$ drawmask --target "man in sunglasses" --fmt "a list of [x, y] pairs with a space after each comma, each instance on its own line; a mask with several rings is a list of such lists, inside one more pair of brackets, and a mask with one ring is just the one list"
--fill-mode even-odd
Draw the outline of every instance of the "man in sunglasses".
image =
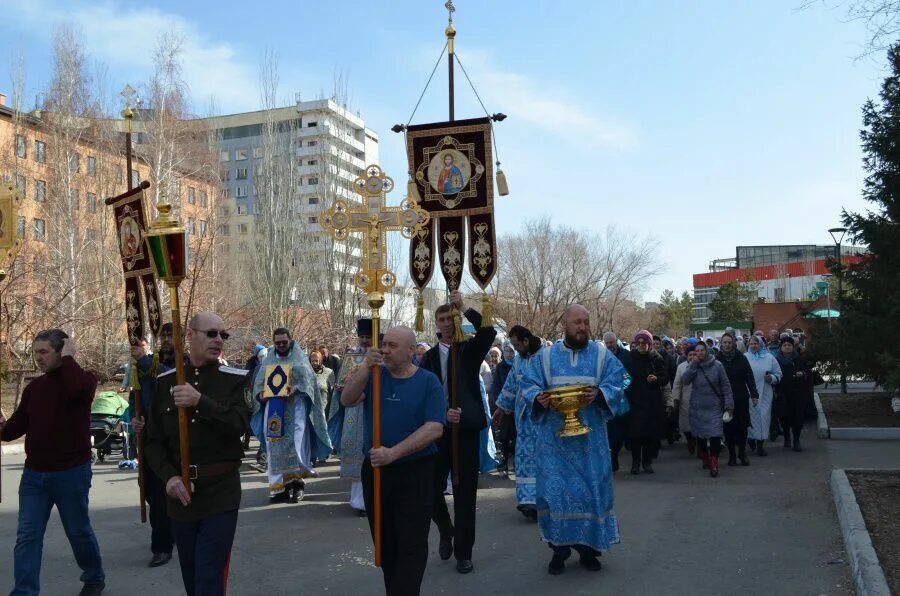
[[[227, 583], [227, 572], [241, 498], [239, 469], [243, 455], [242, 440], [249, 418], [249, 391], [247, 371], [218, 364], [224, 343], [229, 336], [220, 317], [210, 311], [196, 314], [189, 322], [186, 337], [189, 352], [185, 364], [186, 382], [178, 386], [174, 368], [158, 375], [146, 432], [145, 456], [154, 474], [165, 482], [170, 517], [186, 594], [225, 595]], [[186, 408], [189, 421], [191, 486], [185, 486], [180, 475], [178, 408]]]
[[303, 498], [305, 486], [304, 478], [316, 475], [312, 464], [318, 459], [327, 459], [332, 449], [324, 412], [324, 400], [307, 355], [293, 340], [288, 329], [279, 327], [273, 333], [273, 348], [262, 361], [254, 382], [252, 395], [264, 405], [264, 434], [267, 445], [267, 473], [271, 503], [287, 502], [296, 503]]

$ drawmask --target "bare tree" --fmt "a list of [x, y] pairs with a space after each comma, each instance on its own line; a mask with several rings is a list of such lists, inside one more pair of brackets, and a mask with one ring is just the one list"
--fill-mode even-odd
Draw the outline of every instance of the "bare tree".
[[828, 8], [845, 7], [848, 20], [864, 22], [868, 37], [861, 56], [866, 56], [883, 53], [900, 38], [900, 0], [803, 0], [800, 5], [800, 9], [808, 9], [820, 5]]
[[492, 283], [496, 313], [510, 325], [517, 323], [523, 324], [537, 334], [550, 338], [557, 337], [559, 320], [568, 304], [582, 303], [591, 313], [596, 329], [614, 329], [616, 311], [628, 301], [634, 299], [641, 286], [660, 271], [655, 241], [630, 237], [608, 228], [604, 235], [555, 225], [547, 217], [526, 222], [521, 231], [501, 237], [498, 273]]

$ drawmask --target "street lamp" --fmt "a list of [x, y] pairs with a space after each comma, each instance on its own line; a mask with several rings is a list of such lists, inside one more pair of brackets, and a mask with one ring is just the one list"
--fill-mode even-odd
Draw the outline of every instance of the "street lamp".
[[[828, 230], [835, 244], [835, 255], [837, 282], [837, 299], [839, 312], [843, 312], [842, 295], [842, 284], [843, 274], [842, 270], [841, 245], [843, 239], [847, 231], [847, 228], [841, 227], [836, 227]], [[841, 387], [841, 393], [846, 394], [847, 390], [846, 376], [842, 366], [840, 377]]]

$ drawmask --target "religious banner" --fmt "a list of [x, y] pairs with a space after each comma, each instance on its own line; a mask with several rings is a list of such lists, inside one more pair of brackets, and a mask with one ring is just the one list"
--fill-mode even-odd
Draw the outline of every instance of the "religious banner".
[[16, 230], [19, 200], [15, 187], [10, 184], [4, 184], [0, 189], [0, 252], [5, 253], [1, 256], [5, 257], [6, 253], [10, 253], [19, 243]]
[[144, 240], [146, 221], [143, 203], [145, 186], [143, 185], [106, 201], [113, 206], [117, 241], [125, 279], [125, 294], [126, 322], [129, 341], [132, 345], [145, 336], [142, 312], [148, 312], [150, 332], [156, 336], [161, 328], [160, 300], [151, 262]]
[[485, 289], [494, 275], [496, 267], [496, 251], [493, 218], [493, 162], [490, 118], [481, 118], [457, 121], [408, 126], [406, 139], [408, 163], [415, 187], [421, 198], [420, 205], [436, 222], [420, 230], [410, 242], [410, 270], [413, 281], [420, 290], [426, 286], [432, 275], [436, 259], [451, 291], [458, 288], [465, 268], [466, 238], [468, 238], [469, 270], [480, 287]]
[[266, 416], [266, 437], [270, 439], [281, 439], [284, 435], [284, 423], [286, 403], [285, 399], [291, 395], [291, 382], [290, 375], [291, 369], [288, 365], [276, 364], [265, 366], [262, 397], [267, 399]]

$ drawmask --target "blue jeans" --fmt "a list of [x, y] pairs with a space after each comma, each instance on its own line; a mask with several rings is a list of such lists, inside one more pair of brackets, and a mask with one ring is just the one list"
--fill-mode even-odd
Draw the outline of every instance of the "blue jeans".
[[39, 472], [24, 468], [19, 489], [19, 508], [17, 537], [14, 553], [14, 566], [15, 586], [10, 596], [36, 595], [40, 593], [40, 575], [44, 535], [52, 507], [56, 505], [64, 530], [71, 545], [77, 563], [82, 570], [81, 581], [87, 584], [103, 584], [105, 580], [98, 543], [90, 523], [88, 508], [88, 498], [92, 475], [91, 465], [89, 461], [81, 466], [58, 472]]

